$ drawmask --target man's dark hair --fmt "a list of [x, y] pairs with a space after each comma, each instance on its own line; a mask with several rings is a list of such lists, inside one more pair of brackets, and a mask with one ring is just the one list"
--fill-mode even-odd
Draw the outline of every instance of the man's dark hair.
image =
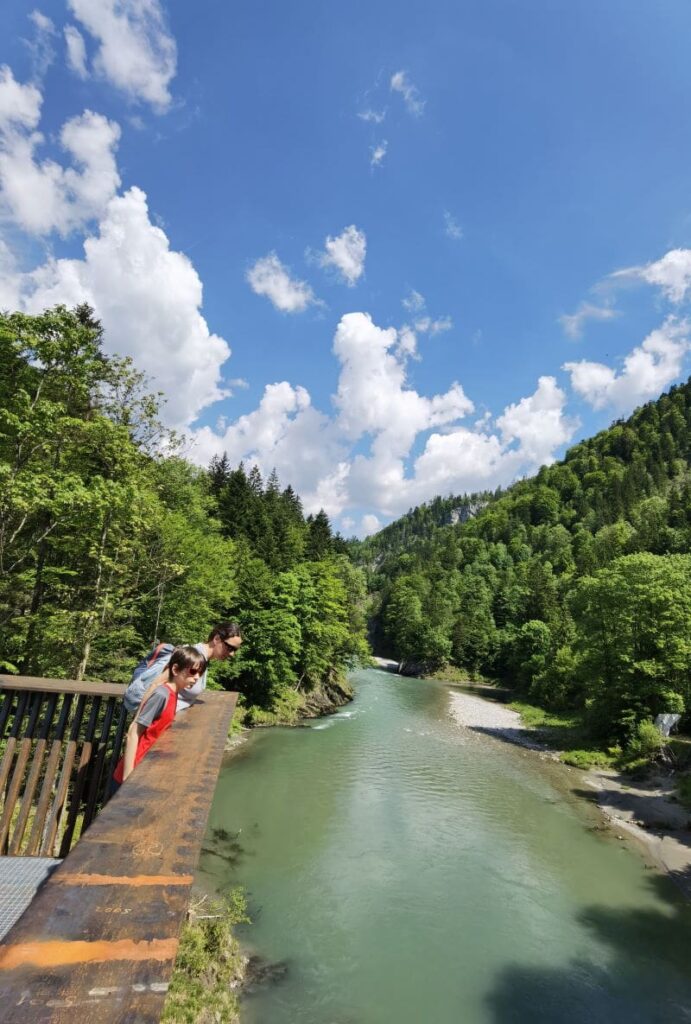
[[235, 621], [229, 621], [220, 623], [212, 629], [209, 635], [207, 643], [211, 643], [217, 635], [222, 640], [228, 640], [233, 637], [238, 637], [242, 640], [242, 633], [239, 624]]

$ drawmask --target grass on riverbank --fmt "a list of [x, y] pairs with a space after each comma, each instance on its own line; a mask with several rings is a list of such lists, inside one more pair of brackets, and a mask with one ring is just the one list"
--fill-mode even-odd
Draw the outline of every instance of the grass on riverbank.
[[513, 701], [508, 706], [520, 714], [522, 722], [528, 727], [538, 730], [547, 745], [560, 751], [560, 759], [563, 763], [583, 769], [613, 766], [621, 751], [613, 748], [608, 751], [603, 750], [595, 745], [589, 740], [582, 716], [576, 712], [556, 712], [522, 701]]
[[593, 742], [589, 736], [584, 717], [578, 713], [558, 713], [521, 701], [512, 701], [508, 707], [518, 712], [524, 725], [539, 731], [543, 740], [548, 746], [560, 751], [560, 760], [565, 764], [585, 770], [598, 767], [616, 769], [635, 776], [645, 776], [649, 770], [661, 761], [674, 770], [686, 773], [680, 776], [677, 786], [680, 801], [691, 810], [691, 736], [677, 735], [665, 741], [651, 722], [640, 723], [637, 734], [626, 749], [616, 746], [604, 749]]
[[248, 922], [245, 897], [242, 889], [234, 889], [225, 900], [208, 900], [205, 896], [197, 900], [191, 909], [189, 922], [184, 926], [169, 990], [161, 1020], [162, 1024], [215, 1024], [218, 1020], [228, 1024], [236, 1024], [239, 1020], [239, 1008], [236, 990], [242, 979], [244, 962], [232, 930], [235, 925]]
[[442, 682], [446, 682], [460, 684], [480, 684], [492, 686], [498, 686], [495, 680], [483, 677], [480, 673], [473, 673], [466, 669], [462, 669], [452, 665], [446, 665], [428, 674], [424, 677]]

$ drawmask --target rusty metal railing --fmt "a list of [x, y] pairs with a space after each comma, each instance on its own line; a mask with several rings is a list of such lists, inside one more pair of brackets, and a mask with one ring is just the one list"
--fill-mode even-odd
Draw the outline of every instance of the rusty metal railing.
[[[0, 987], [2, 1024], [72, 1024], [78, 1019], [89, 1024], [153, 1024], [160, 1019], [214, 791], [237, 694], [206, 692], [194, 706], [177, 717], [171, 729], [163, 735], [39, 890], [27, 910], [0, 944]], [[86, 743], [93, 744], [89, 762], [96, 769], [101, 731], [94, 727], [89, 741], [81, 732], [72, 759], [79, 763]], [[34, 727], [39, 734], [32, 744], [41, 741], [41, 713], [36, 713]], [[25, 734], [23, 728], [14, 737], [14, 759]], [[108, 777], [101, 758], [100, 778]], [[82, 716], [90, 720], [92, 711], [83, 710]], [[22, 720], [33, 713], [24, 708]]]
[[65, 857], [77, 839], [89, 826], [108, 799], [112, 776], [120, 754], [128, 714], [122, 702], [123, 687], [115, 684], [84, 682], [0, 675], [0, 854]]

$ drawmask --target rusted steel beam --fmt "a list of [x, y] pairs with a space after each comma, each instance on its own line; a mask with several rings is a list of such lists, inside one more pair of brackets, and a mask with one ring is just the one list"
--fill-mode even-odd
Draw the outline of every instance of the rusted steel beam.
[[3, 1024], [111, 1024], [126, 1022], [149, 1024], [159, 1021], [176, 951], [237, 694], [206, 692], [200, 701], [177, 718], [173, 726], [151, 750], [39, 892], [27, 911], [0, 945], [0, 984]]
[[125, 687], [121, 684], [71, 680], [65, 679], [53, 679], [38, 677], [15, 676], [0, 674], [0, 689], [5, 690], [32, 691], [67, 693], [96, 696], [109, 696], [122, 697]]

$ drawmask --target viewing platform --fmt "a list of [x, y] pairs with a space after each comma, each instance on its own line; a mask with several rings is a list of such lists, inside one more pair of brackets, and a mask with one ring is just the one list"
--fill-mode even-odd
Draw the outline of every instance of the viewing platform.
[[7, 932], [3, 938], [0, 918], [0, 986], [3, 1024], [75, 1024], [114, 1024], [118, 1022], [158, 1022], [163, 1008], [237, 694], [206, 691], [194, 706], [180, 715], [111, 800], [107, 796], [126, 727], [121, 686], [0, 676], [0, 791], [3, 795], [0, 834], [0, 897], [13, 896], [15, 924], [6, 919]]

